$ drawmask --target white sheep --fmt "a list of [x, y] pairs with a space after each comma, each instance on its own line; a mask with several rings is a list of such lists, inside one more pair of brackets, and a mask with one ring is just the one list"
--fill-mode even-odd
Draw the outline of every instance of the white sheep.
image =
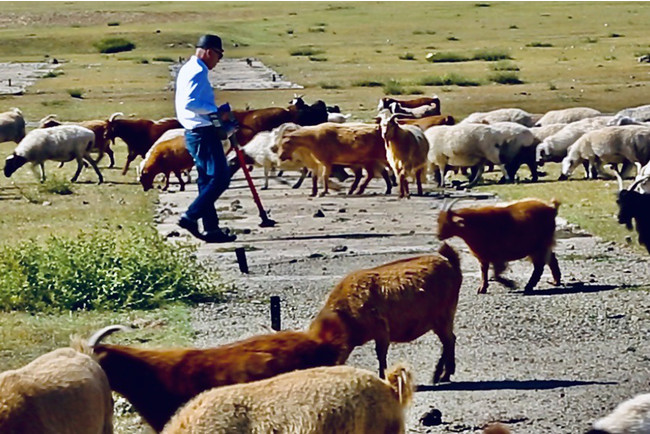
[[344, 123], [351, 117], [351, 114], [334, 113], [328, 112], [328, 118], [327, 122]]
[[[646, 164], [650, 159], [650, 127], [631, 125], [629, 126], [611, 126], [588, 132], [578, 139], [569, 149], [567, 155], [562, 162], [562, 179], [568, 178], [577, 167], [584, 161], [588, 161], [591, 168], [591, 175], [594, 179], [597, 175], [602, 175], [602, 164], [615, 164], [628, 162]], [[589, 178], [590, 173], [586, 173]]]
[[13, 154], [7, 157], [4, 169], [5, 176], [9, 177], [19, 168], [28, 162], [32, 162], [32, 171], [38, 164], [40, 168], [40, 179], [42, 183], [45, 179], [44, 162], [48, 160], [62, 162], [77, 160], [77, 169], [71, 181], [76, 181], [83, 167], [84, 160], [93, 167], [99, 178], [99, 184], [103, 183], [103, 177], [96, 164], [90, 155], [90, 151], [93, 147], [95, 142], [95, 135], [93, 131], [87, 128], [75, 125], [62, 125], [44, 129], [36, 129], [27, 134], [14, 150]]
[[113, 412], [113, 403], [109, 383], [105, 373], [96, 361], [87, 354], [90, 350], [67, 348], [60, 348], [39, 357], [25, 366], [15, 370], [6, 371], [0, 374], [0, 429], [3, 434], [26, 434], [30, 433], [49, 434], [77, 433], [94, 434], [109, 434], [113, 432], [112, 418]]
[[533, 181], [537, 181], [538, 177], [535, 156], [535, 147], [539, 142], [530, 129], [518, 123], [510, 122], [496, 122], [489, 125], [498, 130], [502, 136], [499, 158], [501, 162], [505, 165], [510, 180], [514, 180], [517, 170], [523, 163], [529, 167]]
[[574, 108], [569, 108], [557, 110], [552, 110], [543, 115], [535, 125], [537, 127], [555, 124], [569, 124], [584, 119], [599, 116], [603, 113], [598, 110], [586, 107], [572, 107]]
[[545, 139], [555, 134], [564, 128], [568, 124], [550, 124], [543, 126], [535, 127], [531, 127], [530, 130], [535, 137], [539, 143], [543, 142]]
[[487, 112], [476, 112], [471, 114], [459, 123], [487, 123], [489, 124], [497, 122], [513, 122], [521, 124], [527, 127], [532, 127], [535, 123], [536, 116], [521, 109], [515, 108], [506, 108], [502, 109], [499, 109]]
[[440, 174], [439, 186], [444, 187], [445, 181], [445, 173], [449, 165], [457, 167], [472, 167], [477, 166], [478, 171], [470, 182], [468, 188], [472, 187], [479, 181], [484, 169], [485, 164], [491, 163], [499, 166], [505, 178], [510, 179], [505, 167], [500, 158], [500, 150], [502, 135], [498, 130], [488, 125], [477, 123], [459, 123], [458, 125], [450, 126], [443, 125], [427, 129], [424, 134], [429, 143], [428, 160], [433, 169], [438, 169]]
[[639, 122], [643, 122], [650, 121], [650, 104], [648, 105], [644, 105], [632, 108], [628, 108], [621, 110], [616, 114], [612, 120], [610, 125], [620, 125], [619, 121], [623, 118], [630, 118], [635, 121]]
[[413, 381], [409, 370], [398, 364], [388, 372], [387, 380], [382, 380], [369, 371], [349, 366], [322, 367], [295, 371], [264, 380], [212, 389], [197, 396], [184, 406], [163, 429], [162, 434], [220, 434], [243, 433], [326, 434], [367, 434], [372, 433], [405, 434], [404, 408], [411, 402], [413, 391]]
[[0, 113], [0, 143], [8, 141], [13, 141], [18, 144], [25, 136], [25, 121], [22, 112], [17, 108], [13, 108], [9, 111]]
[[587, 132], [605, 127], [614, 118], [611, 116], [600, 116], [584, 119], [567, 125], [556, 133], [546, 138], [537, 146], [536, 155], [537, 162], [541, 164], [545, 162], [561, 162], [563, 158], [567, 155], [568, 148]]
[[650, 433], [650, 393], [640, 394], [620, 404], [608, 415], [594, 422], [593, 427], [587, 434], [646, 434]]

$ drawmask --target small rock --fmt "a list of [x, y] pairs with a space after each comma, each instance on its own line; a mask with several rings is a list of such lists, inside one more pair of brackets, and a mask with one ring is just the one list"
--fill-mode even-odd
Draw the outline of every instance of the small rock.
[[338, 245], [332, 248], [332, 252], [343, 252], [347, 251], [348, 247], [344, 245]]
[[422, 425], [427, 426], [436, 426], [442, 424], [442, 415], [441, 411], [433, 407], [432, 409], [422, 415], [419, 420]]
[[313, 253], [309, 255], [308, 258], [312, 259], [316, 258], [320, 258], [324, 257], [324, 255], [319, 253]]
[[313, 217], [318, 218], [320, 218], [325, 217], [325, 216], [324, 212], [320, 209], [313, 215]]
[[347, 212], [346, 208], [341, 208], [337, 211], [340, 213], [345, 213]]
[[[46, 201], [41, 204], [44, 206], [51, 206], [51, 202], [50, 201]], [[86, 200], [85, 202], [84, 200], [84, 204], [87, 204]]]
[[236, 211], [242, 208], [241, 202], [237, 199], [232, 202], [231, 201], [230, 207], [231, 211]]
[[180, 236], [180, 232], [176, 230], [171, 230], [166, 236], [167, 238], [178, 237]]

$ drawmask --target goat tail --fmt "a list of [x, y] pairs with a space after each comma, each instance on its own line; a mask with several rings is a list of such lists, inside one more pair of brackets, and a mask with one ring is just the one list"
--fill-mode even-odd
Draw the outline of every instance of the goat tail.
[[438, 253], [447, 259], [451, 264], [455, 268], [460, 268], [460, 258], [458, 254], [450, 245], [444, 242], [438, 250]]
[[101, 329], [91, 336], [88, 340], [86, 344], [91, 348], [92, 348], [99, 344], [103, 338], [117, 331], [128, 331], [133, 330], [127, 326], [119, 325], [111, 325]]
[[389, 368], [386, 374], [386, 380], [396, 395], [403, 408], [409, 405], [413, 397], [415, 385], [411, 371], [407, 365], [403, 363], [399, 363]]

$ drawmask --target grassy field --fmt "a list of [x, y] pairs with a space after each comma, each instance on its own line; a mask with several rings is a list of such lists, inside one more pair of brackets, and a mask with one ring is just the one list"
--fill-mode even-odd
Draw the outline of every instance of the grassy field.
[[[227, 57], [257, 57], [290, 80], [305, 86], [305, 100], [322, 99], [352, 114], [355, 120], [368, 121], [374, 116], [377, 100], [387, 92], [440, 95], [443, 112], [460, 119], [472, 112], [514, 106], [536, 113], [564, 107], [591, 106], [607, 113], [647, 103], [647, 88], [650, 81], [650, 66], [636, 62], [636, 57], [650, 52], [646, 33], [650, 3], [640, 2], [525, 2], [410, 2], [358, 3], [336, 2], [199, 2], [22, 3], [6, 1], [0, 21], [0, 62], [59, 61], [61, 74], [37, 82], [23, 95], [0, 97], [0, 111], [18, 106], [31, 123], [53, 112], [65, 121], [105, 118], [117, 111], [140, 118], [158, 118], [173, 115], [173, 94], [169, 89], [169, 60], [189, 56], [199, 34], [212, 31], [224, 36]], [[21, 169], [10, 179], [0, 179], [0, 249], [31, 237], [41, 241], [51, 234], [73, 237], [80, 230], [101, 230], [109, 237], [125, 224], [151, 225], [157, 192], [144, 193], [135, 181], [134, 164], [126, 177], [116, 169], [107, 170], [107, 157], [99, 164], [108, 182], [98, 187], [93, 171], [85, 171], [69, 195], [56, 194], [37, 183], [28, 168]], [[43, 316], [0, 312], [0, 370], [22, 364], [43, 351], [65, 344], [70, 331], [84, 334], [111, 321], [152, 323], [149, 319], [163, 317], [165, 334], [152, 327], [147, 344], [186, 344], [191, 341], [186, 308], [177, 307], [161, 312], [83, 313]], [[480, 187], [510, 199], [524, 196], [555, 197], [563, 202], [560, 215], [592, 232], [624, 245], [627, 231], [614, 221], [616, 183], [605, 181], [550, 182], [551, 177], [537, 184]], [[217, 92], [219, 102], [229, 101], [234, 108], [288, 105], [294, 90]], [[108, 37], [123, 37], [137, 46], [130, 52], [100, 54], [94, 44]], [[428, 62], [425, 56], [435, 52], [442, 58], [484, 58], [495, 52], [509, 59], [497, 61]], [[75, 164], [67, 164], [62, 170], [50, 163], [45, 167], [53, 182], [71, 177]], [[513, 73], [523, 84], [507, 85], [492, 82], [496, 73]], [[474, 86], [423, 86], [438, 77], [451, 77], [450, 83], [475, 82]], [[115, 147], [117, 167], [125, 162], [126, 148], [120, 141]], [[0, 158], [4, 159], [16, 145], [6, 142], [0, 145]], [[382, 84], [369, 88], [369, 81]]]

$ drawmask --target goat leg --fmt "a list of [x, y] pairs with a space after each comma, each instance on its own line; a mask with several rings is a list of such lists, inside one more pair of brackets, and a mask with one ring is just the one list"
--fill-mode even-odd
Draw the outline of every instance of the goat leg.
[[478, 289], [477, 293], [479, 294], [483, 294], [487, 293], [488, 281], [489, 262], [485, 261], [481, 261], [480, 263], [481, 273], [482, 280], [481, 285]]
[[386, 337], [382, 332], [382, 336], [378, 336], [375, 340], [375, 349], [377, 357], [379, 364], [379, 374], [380, 378], [385, 379], [385, 371], [387, 367], [387, 355], [389, 344], [389, 338], [386, 333]]
[[[434, 384], [441, 382], [450, 382], [450, 376], [455, 373], [455, 344], [456, 338], [452, 330], [447, 330], [443, 333], [439, 333], [438, 336], [443, 346], [442, 353], [438, 361], [434, 372], [433, 381]], [[453, 328], [453, 318], [447, 323]]]
[[530, 278], [524, 289], [524, 293], [530, 293], [538, 283], [541, 277], [545, 264], [545, 260], [538, 258], [534, 258], [533, 261], [534, 269], [532, 274]]
[[554, 281], [551, 283], [556, 286], [562, 285], [561, 284], [561, 273], [557, 259], [556, 255], [552, 252], [551, 253], [549, 261], [549, 264], [548, 264], [552, 274]]
[[[305, 178], [306, 178], [308, 170], [306, 167], [303, 167], [301, 171], [301, 175], [299, 179], [292, 187], [294, 189], [298, 189], [301, 185]], [[279, 172], [278, 175], [279, 177], [281, 172]]]
[[359, 184], [362, 174], [362, 167], [358, 167], [353, 169], [354, 175], [354, 180], [348, 191], [348, 195], [352, 195], [355, 190]]

